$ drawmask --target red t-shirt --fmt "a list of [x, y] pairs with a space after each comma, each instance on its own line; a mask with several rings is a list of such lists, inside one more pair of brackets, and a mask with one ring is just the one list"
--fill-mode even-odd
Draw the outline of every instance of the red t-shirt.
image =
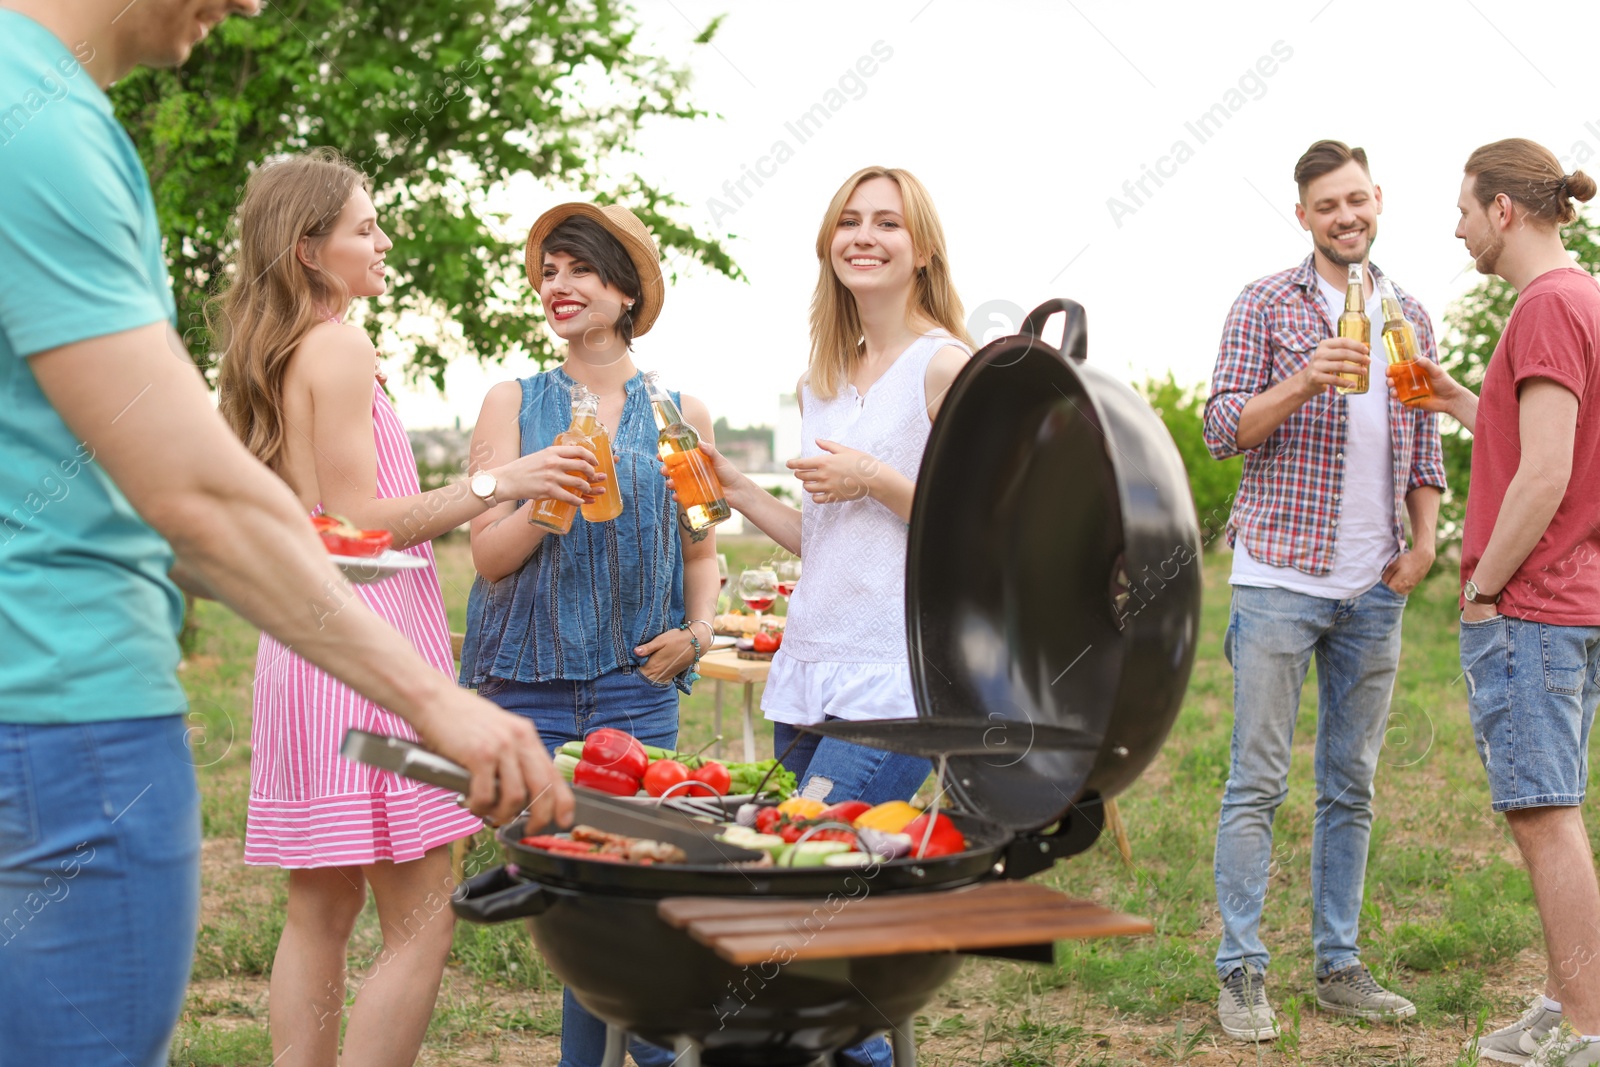
[[1503, 615], [1561, 625], [1600, 626], [1600, 361], [1600, 286], [1586, 271], [1574, 268], [1553, 270], [1539, 276], [1523, 290], [1486, 369], [1473, 436], [1472, 469], [1465, 523], [1461, 573], [1463, 582], [1473, 574], [1488, 543], [1507, 490], [1521, 460], [1518, 394], [1523, 383], [1533, 378], [1549, 379], [1572, 392], [1579, 399], [1572, 469], [1564, 498], [1540, 540], [1506, 585], [1498, 608]]

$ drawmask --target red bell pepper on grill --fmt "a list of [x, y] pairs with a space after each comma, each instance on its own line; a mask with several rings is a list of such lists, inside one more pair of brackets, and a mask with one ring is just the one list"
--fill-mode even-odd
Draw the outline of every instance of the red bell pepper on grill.
[[638, 791], [637, 783], [644, 776], [649, 765], [649, 759], [641, 743], [626, 732], [610, 728], [601, 728], [590, 733], [585, 737], [580, 760], [630, 776], [636, 782], [634, 792]]
[[574, 769], [574, 784], [618, 796], [635, 796], [639, 791], [641, 782], [638, 778], [586, 760], [580, 760]]
[[[848, 830], [833, 828], [819, 830], [806, 839], [812, 841], [830, 841], [843, 842], [853, 845], [857, 845], [857, 838], [855, 834]], [[820, 823], [823, 820], [816, 820]]]
[[872, 808], [872, 805], [860, 800], [850, 800], [831, 805], [816, 817], [818, 821], [834, 821], [852, 825], [856, 818]]
[[[924, 813], [906, 826], [902, 832], [910, 836], [912, 840], [913, 855], [919, 858], [935, 858], [965, 851], [966, 843], [963, 835], [950, 819], [942, 813], [934, 816], [933, 828], [930, 836], [928, 832], [930, 814]], [[929, 837], [927, 843], [923, 844], [925, 835]]]

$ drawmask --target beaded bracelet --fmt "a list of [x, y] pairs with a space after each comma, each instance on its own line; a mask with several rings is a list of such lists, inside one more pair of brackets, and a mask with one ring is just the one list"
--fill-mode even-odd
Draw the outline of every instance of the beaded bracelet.
[[687, 631], [690, 637], [692, 645], [695, 651], [696, 662], [705, 654], [705, 650], [695, 637], [691, 627], [696, 623], [708, 626], [708, 632], [714, 636], [714, 625], [708, 620], [688, 620], [680, 627]]
[[686, 671], [686, 681], [690, 686], [701, 677], [697, 669], [700, 660], [703, 654], [702, 647], [692, 631], [690, 621], [680, 624], [679, 628], [687, 633], [693, 650], [693, 659]]

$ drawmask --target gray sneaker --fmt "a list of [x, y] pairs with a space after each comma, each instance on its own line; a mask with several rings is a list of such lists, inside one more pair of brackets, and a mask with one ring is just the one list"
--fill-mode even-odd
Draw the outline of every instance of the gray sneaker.
[[1527, 1061], [1528, 1067], [1593, 1067], [1600, 1064], [1600, 1043], [1591, 1043], [1575, 1032], [1569, 1023], [1561, 1022], [1539, 1044], [1535, 1052]]
[[1218, 1016], [1221, 1027], [1228, 1036], [1243, 1042], [1260, 1042], [1274, 1039], [1277, 1035], [1277, 1027], [1273, 1011], [1265, 997], [1265, 975], [1246, 968], [1235, 968], [1224, 980], [1218, 1003]]
[[1562, 1020], [1562, 1013], [1545, 1008], [1543, 995], [1534, 998], [1529, 1007], [1516, 1023], [1477, 1038], [1477, 1049], [1480, 1059], [1516, 1064], [1525, 1064], [1550, 1032], [1558, 1027]]
[[1365, 966], [1357, 963], [1327, 976], [1316, 978], [1317, 1001], [1320, 1008], [1331, 1012], [1379, 1021], [1393, 1021], [1409, 1017], [1416, 1013], [1415, 1005], [1404, 997], [1380, 986]]

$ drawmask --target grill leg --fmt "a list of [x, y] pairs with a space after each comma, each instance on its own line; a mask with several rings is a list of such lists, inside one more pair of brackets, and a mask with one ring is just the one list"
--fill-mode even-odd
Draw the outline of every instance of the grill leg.
[[606, 1042], [605, 1049], [601, 1063], [601, 1067], [623, 1067], [627, 1053], [627, 1032], [611, 1024], [606, 1025]]
[[915, 1019], [907, 1019], [899, 1026], [892, 1029], [890, 1033], [891, 1048], [894, 1067], [916, 1067], [916, 1048], [914, 1036]]

